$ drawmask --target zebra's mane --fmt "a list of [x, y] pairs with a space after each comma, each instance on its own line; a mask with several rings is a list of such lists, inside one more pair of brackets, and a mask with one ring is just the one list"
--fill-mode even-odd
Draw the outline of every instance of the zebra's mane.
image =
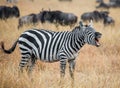
[[71, 31], [75, 33], [76, 33], [82, 29], [82, 27], [78, 26], [77, 26]]
[[[81, 29], [82, 31], [82, 27], [78, 26], [77, 26], [71, 31], [75, 33], [76, 33], [80, 31]], [[82, 25], [87, 28], [88, 27], [90, 26], [88, 25]]]

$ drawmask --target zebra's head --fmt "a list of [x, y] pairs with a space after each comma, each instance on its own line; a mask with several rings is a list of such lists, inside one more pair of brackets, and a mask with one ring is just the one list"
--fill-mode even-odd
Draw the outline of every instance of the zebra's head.
[[83, 22], [80, 22], [80, 29], [81, 29], [84, 36], [84, 42], [88, 44], [93, 45], [97, 47], [101, 46], [100, 45], [99, 40], [101, 38], [102, 34], [100, 32], [96, 32], [92, 25], [92, 21], [90, 24], [91, 25], [86, 25], [86, 26], [81, 23]]

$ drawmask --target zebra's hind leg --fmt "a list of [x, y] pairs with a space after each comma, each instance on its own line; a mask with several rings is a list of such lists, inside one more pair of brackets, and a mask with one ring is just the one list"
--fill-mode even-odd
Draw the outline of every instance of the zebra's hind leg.
[[35, 65], [36, 59], [35, 58], [31, 58], [28, 65], [28, 74], [30, 75]]
[[28, 61], [29, 63], [30, 58], [26, 57], [22, 57], [20, 62], [19, 67], [20, 72], [23, 72], [23, 69], [26, 65], [27, 67]]
[[36, 59], [35, 58], [31, 58], [28, 63], [27, 66], [27, 73], [29, 77], [32, 82], [34, 81], [34, 77], [33, 79], [34, 76], [32, 76], [32, 71], [35, 65]]
[[28, 62], [30, 59], [26, 57], [22, 57], [19, 65], [18, 72], [18, 76], [21, 77], [23, 76], [24, 69], [22, 68], [25, 68], [27, 66]]
[[69, 72], [72, 79], [71, 82], [71, 87], [73, 88], [74, 86], [74, 76], [75, 64], [75, 60], [68, 60], [69, 66]]

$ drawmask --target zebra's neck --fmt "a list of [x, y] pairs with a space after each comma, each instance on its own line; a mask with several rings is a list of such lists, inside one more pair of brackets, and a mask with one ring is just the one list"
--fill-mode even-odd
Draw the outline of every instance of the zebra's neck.
[[71, 42], [72, 46], [77, 50], [74, 51], [78, 52], [82, 47], [85, 43], [84, 40], [84, 34], [83, 36], [82, 32], [79, 31], [81, 30], [77, 28], [75, 29], [71, 32]]

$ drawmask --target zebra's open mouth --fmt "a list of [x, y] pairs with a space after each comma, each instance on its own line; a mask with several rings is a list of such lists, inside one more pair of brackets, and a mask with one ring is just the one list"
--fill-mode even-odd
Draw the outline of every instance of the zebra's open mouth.
[[100, 37], [101, 39], [102, 34], [98, 32], [95, 32], [95, 43], [98, 48], [101, 44], [99, 43]]
[[95, 38], [95, 42], [97, 47], [101, 46], [100, 45], [99, 40], [101, 38]]

